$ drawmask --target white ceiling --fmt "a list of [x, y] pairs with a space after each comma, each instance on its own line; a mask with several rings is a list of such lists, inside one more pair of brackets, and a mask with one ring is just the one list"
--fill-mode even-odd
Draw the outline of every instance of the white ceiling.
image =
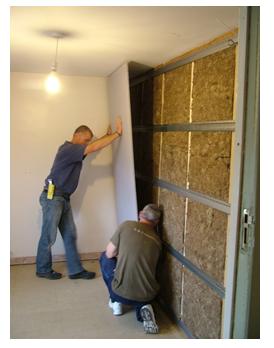
[[125, 61], [133, 61], [153, 67], [165, 62], [226, 32], [238, 26], [238, 15], [239, 7], [202, 7], [198, 6], [192, 7], [181, 6], [163, 7], [134, 6], [124, 7], [72, 7], [68, 6], [62, 7], [16, 7], [11, 7], [11, 71], [16, 72], [48, 73], [54, 60], [56, 40], [50, 37], [45, 36], [44, 31], [63, 31], [69, 33], [68, 37], [60, 39], [58, 54], [58, 71], [63, 74], [74, 75], [107, 76]]

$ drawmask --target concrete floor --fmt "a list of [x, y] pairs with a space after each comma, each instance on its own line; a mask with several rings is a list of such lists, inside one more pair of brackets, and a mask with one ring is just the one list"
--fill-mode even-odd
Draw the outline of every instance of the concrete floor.
[[108, 294], [99, 270], [98, 261], [84, 261], [83, 264], [86, 269], [98, 272], [94, 280], [71, 280], [67, 277], [66, 263], [60, 262], [55, 264], [53, 269], [64, 274], [61, 280], [52, 281], [35, 277], [35, 265], [29, 265], [11, 266], [11, 337], [16, 339], [37, 338], [45, 339], [49, 338], [78, 339], [120, 339], [124, 338], [131, 339], [182, 339], [186, 337], [180, 328], [172, 322], [158, 306], [154, 306], [156, 317], [161, 332], [157, 335], [151, 335], [145, 334], [141, 323], [137, 322], [134, 309], [127, 308], [122, 316], [114, 317], [108, 306]]

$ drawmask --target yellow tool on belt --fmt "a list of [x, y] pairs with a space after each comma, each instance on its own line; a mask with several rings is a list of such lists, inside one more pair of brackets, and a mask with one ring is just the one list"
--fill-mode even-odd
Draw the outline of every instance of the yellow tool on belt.
[[48, 184], [47, 199], [48, 199], [52, 200], [54, 195], [55, 185], [53, 184], [51, 179], [48, 180]]

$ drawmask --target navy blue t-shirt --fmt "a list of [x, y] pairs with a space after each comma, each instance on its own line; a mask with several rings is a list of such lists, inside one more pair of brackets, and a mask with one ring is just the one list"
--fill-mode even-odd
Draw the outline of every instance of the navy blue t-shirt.
[[56, 192], [66, 193], [70, 195], [76, 190], [78, 183], [82, 166], [82, 162], [85, 157], [84, 152], [87, 145], [74, 144], [65, 140], [65, 143], [60, 146], [57, 153], [52, 167], [50, 173], [45, 180], [45, 189], [48, 185], [48, 179], [51, 179], [56, 188], [55, 187]]

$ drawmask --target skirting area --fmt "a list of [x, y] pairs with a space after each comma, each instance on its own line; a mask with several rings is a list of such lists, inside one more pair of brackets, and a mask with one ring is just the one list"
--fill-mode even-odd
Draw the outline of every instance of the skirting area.
[[99, 269], [98, 261], [83, 261], [84, 267], [89, 270], [98, 272], [96, 278], [92, 280], [70, 280], [67, 276], [66, 264], [62, 262], [54, 263], [54, 269], [63, 274], [62, 280], [52, 281], [35, 277], [35, 264], [11, 266], [11, 339], [30, 339], [34, 338], [41, 339], [120, 339], [124, 338], [131, 339], [182, 339], [186, 338], [182, 330], [168, 318], [164, 312], [155, 304], [154, 308], [160, 331], [159, 335], [148, 335], [144, 333], [142, 325], [135, 318], [135, 311], [128, 307], [122, 316], [114, 317], [108, 306], [108, 294], [103, 282]]
[[[32, 264], [34, 264], [36, 261], [36, 257], [34, 256], [29, 256], [25, 257], [15, 257], [11, 258], [10, 263], [12, 265]], [[89, 253], [82, 253], [80, 254], [80, 258], [82, 261], [87, 260], [98, 260], [101, 253], [102, 252], [91, 252]], [[53, 262], [59, 262], [64, 261], [66, 260], [66, 256], [63, 254], [61, 255], [54, 255], [52, 256]]]

